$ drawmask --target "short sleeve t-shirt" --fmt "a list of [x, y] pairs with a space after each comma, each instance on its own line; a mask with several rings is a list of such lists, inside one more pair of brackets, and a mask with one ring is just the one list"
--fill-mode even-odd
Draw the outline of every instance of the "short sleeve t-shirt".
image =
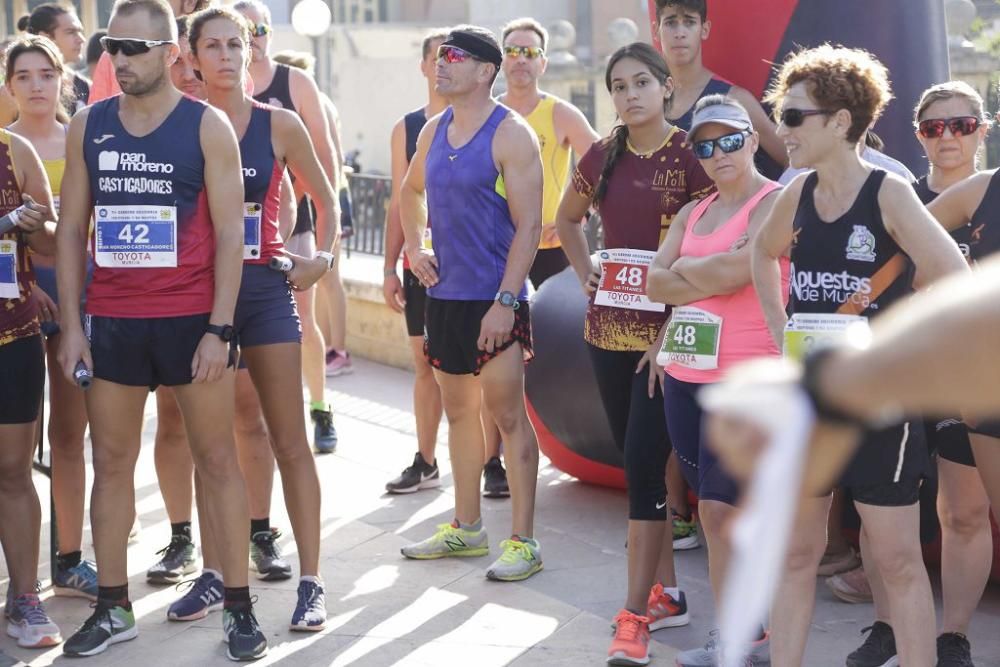
[[[652, 251], [657, 250], [675, 216], [688, 201], [702, 198], [714, 190], [713, 184], [690, 149], [685, 131], [673, 127], [659, 148], [648, 154], [639, 154], [629, 146], [618, 159], [610, 176], [604, 199], [596, 206], [602, 218], [605, 247]], [[669, 309], [662, 313], [594, 305], [592, 300], [587, 313], [584, 335], [585, 341], [599, 348], [614, 351], [644, 351], [655, 342], [660, 329], [669, 317]], [[573, 174], [573, 187], [580, 195], [590, 198], [597, 187], [609, 147], [609, 140], [605, 139], [595, 143], [583, 157]]]

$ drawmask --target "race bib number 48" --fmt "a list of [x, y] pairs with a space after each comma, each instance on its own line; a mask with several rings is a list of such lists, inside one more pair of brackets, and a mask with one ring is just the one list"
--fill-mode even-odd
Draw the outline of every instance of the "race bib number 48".
[[664, 312], [666, 305], [650, 301], [646, 295], [648, 270], [655, 253], [650, 251], [623, 249], [611, 249], [600, 252], [601, 278], [594, 303], [598, 305], [637, 310]]
[[176, 208], [171, 206], [140, 205], [132, 206], [108, 206], [95, 206], [95, 259], [98, 266], [108, 268], [156, 268], [177, 266], [177, 231]]
[[20, 297], [20, 292], [17, 280], [17, 241], [9, 240], [0, 241], [0, 298], [5, 299], [16, 299]]
[[835, 314], [795, 314], [789, 320], [785, 327], [783, 339], [783, 356], [799, 361], [808, 353], [819, 348], [847, 341], [854, 331], [867, 336], [867, 318], [862, 316]]
[[719, 344], [723, 319], [702, 309], [684, 306], [674, 309], [662, 346], [657, 356], [657, 363], [664, 367], [674, 364], [697, 370], [713, 370], [718, 368]]

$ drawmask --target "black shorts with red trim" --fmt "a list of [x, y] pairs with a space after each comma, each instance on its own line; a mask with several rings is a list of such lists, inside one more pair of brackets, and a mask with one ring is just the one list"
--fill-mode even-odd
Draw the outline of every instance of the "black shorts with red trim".
[[425, 320], [425, 335], [424, 352], [431, 366], [445, 373], [457, 375], [471, 374], [478, 375], [486, 363], [516, 343], [520, 344], [526, 362], [533, 357], [529, 307], [528, 301], [519, 301], [519, 306], [514, 312], [514, 324], [509, 338], [491, 353], [478, 348], [482, 319], [493, 305], [494, 301], [473, 301], [445, 300], [427, 297]]

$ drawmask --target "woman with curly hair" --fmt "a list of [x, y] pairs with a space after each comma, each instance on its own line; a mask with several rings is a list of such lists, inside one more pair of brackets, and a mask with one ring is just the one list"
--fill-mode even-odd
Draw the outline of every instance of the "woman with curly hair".
[[[891, 304], [911, 294], [913, 266], [927, 284], [949, 273], [968, 270], [956, 245], [922, 205], [913, 188], [902, 179], [861, 160], [856, 147], [892, 98], [887, 70], [873, 55], [861, 50], [825, 45], [793, 54], [784, 63], [767, 98], [779, 111], [778, 135], [784, 140], [792, 167], [809, 167], [814, 171], [798, 176], [779, 196], [772, 213], [753, 243], [752, 275], [772, 336], [789, 354], [805, 336], [877, 316]], [[909, 667], [932, 667], [935, 663], [935, 615], [929, 580], [923, 563], [919, 535], [918, 493], [922, 479], [931, 471], [920, 421], [899, 421], [869, 432], [840, 482], [853, 499], [863, 524], [861, 552], [872, 582], [876, 618], [863, 645], [847, 657], [847, 667], [903, 664]], [[772, 609], [771, 663], [780, 666], [802, 664], [815, 594], [815, 575], [826, 544], [826, 518], [830, 503], [830, 494], [806, 502], [797, 518], [778, 595]], [[789, 322], [783, 302], [778, 262], [787, 255], [792, 264]]]

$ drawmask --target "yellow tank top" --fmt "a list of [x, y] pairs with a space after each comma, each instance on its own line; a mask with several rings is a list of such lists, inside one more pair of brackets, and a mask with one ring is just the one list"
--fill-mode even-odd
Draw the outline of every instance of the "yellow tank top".
[[559, 142], [554, 122], [554, 110], [557, 98], [545, 95], [526, 119], [538, 136], [542, 158], [544, 183], [543, 190], [542, 221], [543, 225], [539, 249], [547, 249], [561, 247], [555, 228], [555, 220], [560, 201], [568, 180], [571, 154], [570, 147]]
[[58, 216], [61, 184], [65, 169], [65, 158], [57, 158], [59, 159], [42, 160], [42, 164], [45, 172], [48, 178], [56, 210], [55, 212]]

